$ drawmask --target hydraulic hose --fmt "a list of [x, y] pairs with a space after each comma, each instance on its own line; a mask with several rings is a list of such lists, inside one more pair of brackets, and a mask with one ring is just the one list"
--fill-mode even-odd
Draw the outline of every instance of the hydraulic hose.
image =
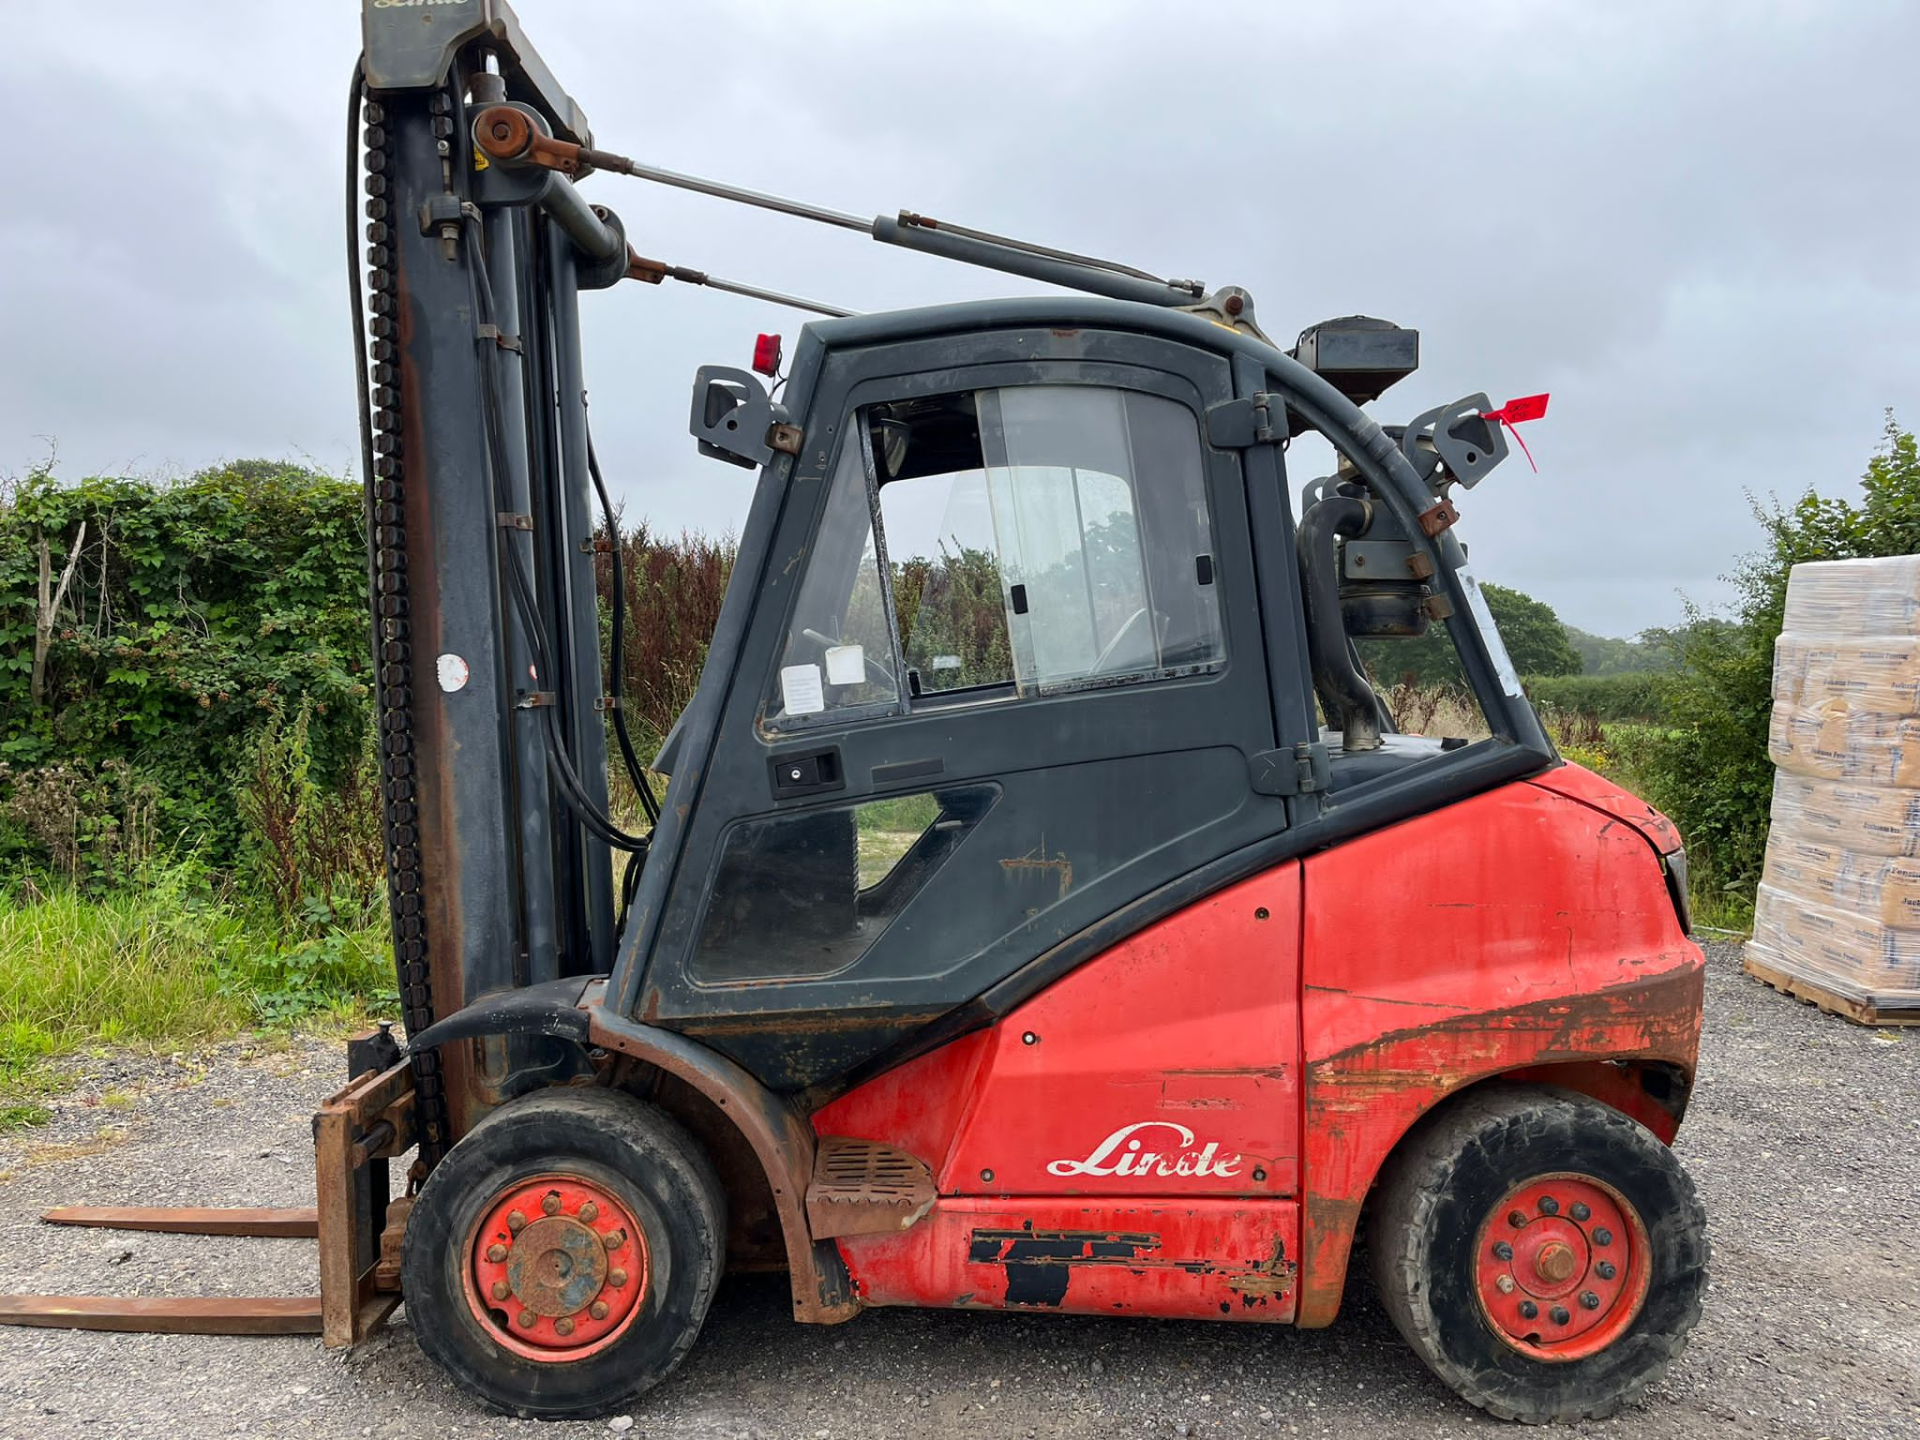
[[[568, 807], [591, 834], [614, 848], [637, 852], [646, 848], [647, 837], [629, 835], [592, 802], [571, 764], [550, 707], [542, 707], [549, 768]], [[511, 544], [504, 547], [509, 592], [528, 634], [540, 674], [553, 674], [537, 602], [519, 554]], [[506, 469], [490, 340], [480, 339], [483, 374], [481, 390], [490, 471], [497, 507], [509, 509], [499, 485]], [[476, 314], [483, 326], [493, 325], [490, 284], [477, 231], [470, 224], [464, 231], [470, 264], [469, 277]]]
[[646, 773], [633, 745], [624, 713], [624, 655], [625, 601], [624, 559], [620, 535], [589, 430], [587, 444], [589, 473], [597, 495], [610, 545], [612, 566], [611, 585], [611, 623], [609, 695], [613, 702], [613, 726], [626, 770], [650, 823], [658, 823], [659, 810], [646, 779]]
[[1357, 537], [1365, 532], [1372, 520], [1371, 502], [1354, 496], [1332, 495], [1319, 501], [1304, 513], [1297, 528], [1296, 549], [1303, 578], [1310, 665], [1317, 694], [1328, 719], [1342, 729], [1344, 749], [1350, 753], [1381, 748], [1381, 729], [1375, 693], [1354, 663], [1340, 608], [1336, 539]]

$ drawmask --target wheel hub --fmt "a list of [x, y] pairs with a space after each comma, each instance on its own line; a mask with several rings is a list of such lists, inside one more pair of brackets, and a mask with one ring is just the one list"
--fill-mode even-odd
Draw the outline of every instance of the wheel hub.
[[468, 1301], [475, 1315], [502, 1345], [528, 1358], [553, 1361], [576, 1359], [610, 1341], [633, 1318], [648, 1287], [649, 1269], [644, 1235], [633, 1213], [602, 1186], [577, 1176], [548, 1175], [518, 1182], [495, 1197], [468, 1238]]
[[1588, 1175], [1556, 1174], [1530, 1181], [1509, 1192], [1491, 1208], [1476, 1240], [1475, 1281], [1481, 1308], [1496, 1334], [1522, 1352], [1544, 1360], [1574, 1360], [1602, 1350], [1630, 1326], [1644, 1300], [1650, 1271], [1645, 1229], [1636, 1210], [1610, 1186]]

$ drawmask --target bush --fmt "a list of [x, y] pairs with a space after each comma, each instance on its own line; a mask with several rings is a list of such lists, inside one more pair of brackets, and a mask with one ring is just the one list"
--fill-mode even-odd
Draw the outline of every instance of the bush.
[[[731, 536], [712, 539], [685, 532], [675, 539], [659, 538], [644, 521], [623, 532], [618, 562], [624, 575], [625, 603], [623, 687], [636, 745], [642, 746], [642, 761], [651, 760], [649, 749], [661, 739], [695, 693], [737, 551]], [[603, 563], [597, 570], [603, 615], [611, 609], [611, 568]]]
[[1549, 711], [1588, 715], [1600, 721], [1657, 721], [1665, 714], [1665, 674], [1643, 672], [1589, 675], [1528, 676], [1523, 683], [1529, 698], [1544, 715]]
[[372, 727], [366, 727], [359, 756], [332, 784], [322, 784], [315, 771], [311, 746], [312, 703], [303, 701], [290, 715], [277, 709], [256, 737], [249, 762], [236, 784], [236, 805], [249, 833], [247, 873], [284, 923], [310, 916], [316, 903], [355, 927], [370, 924], [383, 908], [386, 878], [382, 821]]
[[[0, 756], [12, 768], [0, 781], [0, 858], [90, 881], [120, 872], [128, 849], [186, 847], [222, 869], [237, 864], [246, 836], [230, 790], [259, 730], [287, 704], [306, 705], [313, 766], [328, 784], [357, 762], [369, 715], [369, 638], [360, 488], [297, 466], [244, 462], [202, 472], [179, 485], [127, 478], [90, 479], [65, 487], [41, 469], [0, 497]], [[100, 796], [123, 828], [118, 838], [82, 829], [69, 837], [52, 819], [61, 790]], [[43, 647], [35, 634], [42, 565], [68, 582]], [[126, 808], [138, 791], [142, 837], [132, 837]]]
[[1732, 620], [1716, 621], [1691, 608], [1688, 626], [1669, 637], [1680, 663], [1665, 692], [1665, 725], [1648, 731], [1634, 761], [1650, 800], [1673, 818], [1688, 840], [1696, 874], [1718, 889], [1750, 898], [1762, 870], [1773, 781], [1767, 748], [1775, 642], [1781, 629], [1790, 567], [1800, 562], [1920, 553], [1920, 457], [1913, 434], [1900, 430], [1889, 411], [1881, 444], [1862, 480], [1863, 500], [1825, 499], [1810, 489], [1792, 507], [1753, 506], [1767, 539], [1763, 549], [1743, 560], [1731, 577], [1737, 594]]

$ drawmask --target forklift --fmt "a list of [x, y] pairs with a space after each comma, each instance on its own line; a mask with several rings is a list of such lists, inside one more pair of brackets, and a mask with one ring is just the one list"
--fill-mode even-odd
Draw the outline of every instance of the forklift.
[[[1284, 350], [1261, 329], [1251, 296], [906, 212], [869, 218], [670, 171], [601, 148], [502, 0], [364, 0], [364, 53], [350, 84], [346, 189], [390, 909], [405, 1046], [384, 1029], [349, 1046], [349, 1083], [317, 1115], [314, 1211], [55, 1210], [53, 1222], [319, 1238], [319, 1296], [200, 1299], [6, 1297], [0, 1319], [28, 1324], [364, 1339], [403, 1301], [417, 1341], [466, 1393], [519, 1417], [592, 1418], [629, 1406], [685, 1359], [727, 1270], [784, 1269], [797, 1322], [834, 1325], [878, 1305], [1330, 1325], [1360, 1245], [1382, 1304], [1417, 1356], [1467, 1402], [1530, 1423], [1606, 1416], [1662, 1374], [1700, 1313], [1709, 1262], [1702, 1205], [1669, 1147], [1688, 1104], [1702, 1020], [1703, 952], [1690, 940], [1682, 840], [1658, 811], [1557, 754], [1510, 663], [1459, 535], [1460, 503], [1507, 457], [1510, 426], [1545, 406], [1472, 394], [1391, 426], [1360, 409], [1419, 365], [1418, 332], [1359, 315], [1311, 326]], [[618, 532], [589, 432], [578, 301], [596, 291], [674, 280], [813, 311], [792, 349], [761, 335], [748, 365], [699, 369], [688, 424], [701, 455], [752, 471], [750, 510], [697, 692], [649, 764], [636, 755], [620, 688], [625, 601], [615, 572], [609, 680], [594, 573]], [[863, 315], [640, 255], [616, 211], [585, 196], [596, 175], [674, 186], [1055, 286], [1061, 293]], [[1403, 733], [1366, 657], [1437, 627], [1451, 642], [1482, 723], [1457, 736]], [[1338, 461], [1292, 500], [1290, 441], [1318, 434]], [[629, 831], [609, 808], [609, 761], [622, 766], [647, 823]]]

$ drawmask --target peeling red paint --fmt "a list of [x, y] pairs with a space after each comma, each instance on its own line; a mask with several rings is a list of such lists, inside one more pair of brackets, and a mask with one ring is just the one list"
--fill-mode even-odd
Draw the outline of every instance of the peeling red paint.
[[[1325, 1325], [1337, 1314], [1360, 1206], [1395, 1144], [1434, 1105], [1473, 1083], [1497, 1076], [1546, 1080], [1594, 1093], [1671, 1139], [1677, 1114], [1661, 1124], [1651, 1095], [1636, 1102], [1602, 1060], [1658, 1061], [1686, 1081], [1692, 1074], [1699, 1037], [1703, 956], [1679, 930], [1659, 863], [1641, 830], [1550, 787], [1517, 784], [1332, 850], [1307, 862], [1303, 978], [1305, 1160], [1300, 1324]], [[1382, 906], [1376, 877], [1406, 863], [1408, 855], [1421, 855], [1420, 890], [1446, 901]]]

